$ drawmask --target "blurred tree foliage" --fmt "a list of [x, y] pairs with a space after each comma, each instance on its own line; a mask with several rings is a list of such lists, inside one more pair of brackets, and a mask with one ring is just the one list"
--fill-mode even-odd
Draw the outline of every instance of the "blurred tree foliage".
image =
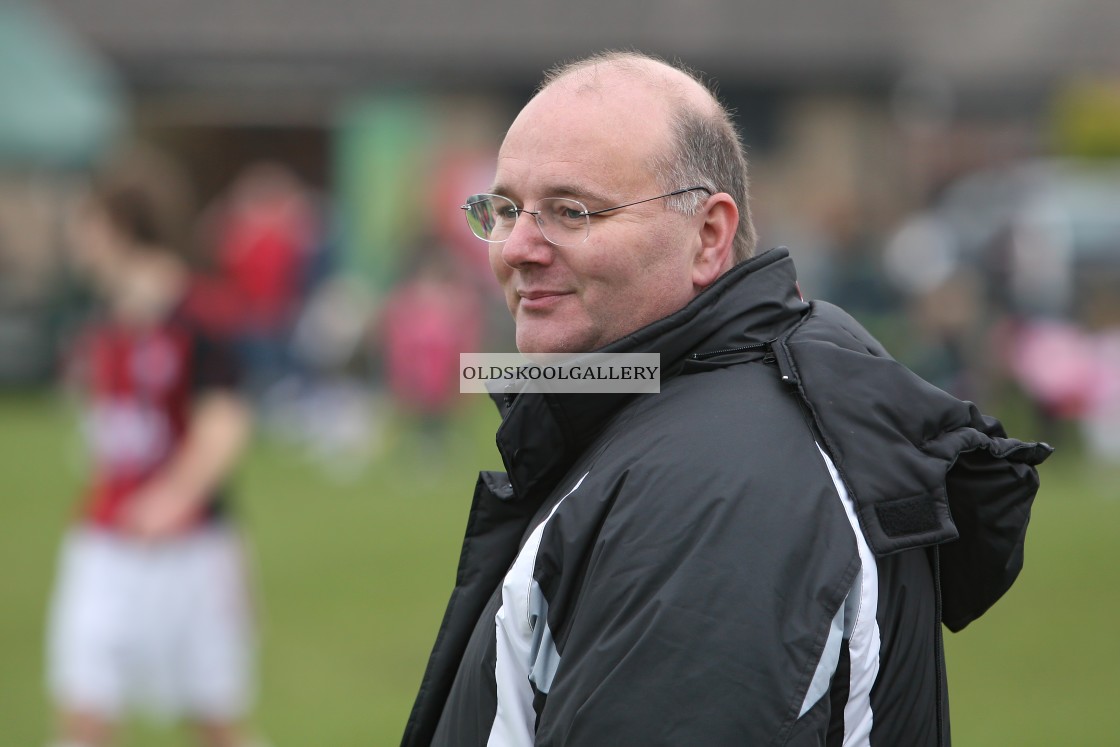
[[1052, 119], [1052, 144], [1058, 154], [1097, 159], [1120, 158], [1120, 78], [1087, 78], [1072, 82], [1058, 93], [1054, 100]]

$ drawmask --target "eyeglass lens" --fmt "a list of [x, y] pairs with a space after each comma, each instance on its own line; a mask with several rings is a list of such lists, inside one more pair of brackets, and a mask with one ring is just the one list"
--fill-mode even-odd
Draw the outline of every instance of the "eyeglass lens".
[[[577, 201], [565, 198], [545, 198], [538, 201], [537, 208], [532, 214], [543, 236], [551, 243], [562, 246], [568, 246], [582, 243], [587, 238], [589, 231], [589, 220], [586, 206]], [[492, 243], [504, 242], [510, 236], [521, 212], [511, 200], [499, 195], [480, 195], [468, 198], [465, 211], [468, 223], [474, 234], [479, 238]]]

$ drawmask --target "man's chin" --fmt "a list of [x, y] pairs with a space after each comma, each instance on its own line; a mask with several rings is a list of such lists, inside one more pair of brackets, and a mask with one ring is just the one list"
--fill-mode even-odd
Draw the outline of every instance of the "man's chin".
[[535, 355], [562, 354], [574, 355], [591, 350], [586, 344], [582, 344], [570, 334], [564, 334], [563, 330], [536, 329], [532, 328], [526, 329], [526, 325], [519, 325], [516, 337], [518, 351], [528, 360], [533, 361]]

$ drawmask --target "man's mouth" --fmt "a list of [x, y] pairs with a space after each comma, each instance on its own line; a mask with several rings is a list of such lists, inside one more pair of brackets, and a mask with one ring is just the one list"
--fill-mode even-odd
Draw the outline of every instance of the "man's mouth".
[[570, 295], [570, 291], [534, 289], [536, 290], [521, 290], [517, 291], [519, 298], [519, 308], [526, 310], [541, 310], [546, 309], [556, 303], [565, 296]]

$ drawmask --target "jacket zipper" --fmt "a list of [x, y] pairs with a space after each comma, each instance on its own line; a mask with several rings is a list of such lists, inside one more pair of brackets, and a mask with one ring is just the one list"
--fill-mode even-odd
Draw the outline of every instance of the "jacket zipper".
[[770, 352], [775, 358], [782, 381], [786, 384], [792, 387], [796, 387], [800, 383], [795, 373], [794, 368], [787, 349], [779, 340], [774, 340], [770, 345]]
[[771, 340], [766, 342], [754, 343], [740, 347], [723, 349], [699, 353], [694, 353], [689, 357], [693, 360], [700, 361], [721, 355], [760, 349], [769, 349], [771, 345]]
[[798, 385], [798, 379], [795, 373], [787, 351], [776, 338], [775, 339], [767, 341], [731, 348], [692, 354], [690, 359], [700, 361], [721, 355], [756, 350], [767, 350], [762, 361], [767, 364], [777, 364], [782, 381], [791, 386]]

